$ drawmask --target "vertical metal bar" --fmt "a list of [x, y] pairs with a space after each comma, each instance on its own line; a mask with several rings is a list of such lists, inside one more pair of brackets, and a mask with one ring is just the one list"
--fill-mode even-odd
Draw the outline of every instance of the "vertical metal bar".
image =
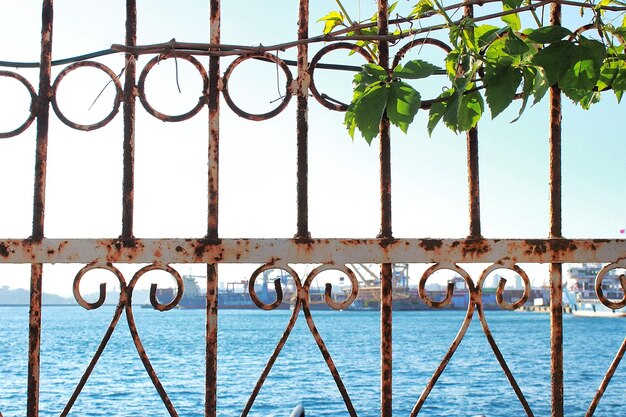
[[40, 369], [41, 318], [42, 280], [43, 265], [38, 263], [31, 265], [30, 299], [29, 318], [29, 343], [28, 370], [27, 391], [28, 389], [27, 402], [27, 417], [37, 417], [39, 414], [39, 391]]
[[[297, 63], [298, 73], [297, 84], [298, 88], [297, 95], [297, 232], [295, 236], [296, 239], [309, 240], [311, 237], [308, 227], [308, 87], [309, 83], [308, 78], [308, 43], [303, 43], [298, 46], [298, 54]], [[300, 0], [299, 7], [298, 32], [298, 40], [308, 39], [309, 12], [309, 0]]]
[[[51, 76], [53, 20], [53, 0], [44, 0], [42, 6], [41, 52], [40, 63], [39, 91], [37, 105], [37, 122], [35, 168], [33, 209], [32, 240], [41, 240], [44, 236], [45, 198], [46, 184], [48, 139], [49, 121], [49, 110], [51, 91]], [[39, 413], [40, 350], [41, 340], [41, 313], [43, 265], [39, 263], [31, 264], [30, 296], [29, 319], [27, 397], [27, 417], [37, 417]]]
[[33, 240], [41, 240], [44, 236], [44, 223], [47, 158], [50, 97], [52, 93], [50, 84], [51, 74], [52, 33], [53, 13], [53, 0], [44, 0], [42, 8], [42, 27], [40, 73], [37, 115], [37, 126], [36, 149], [34, 193], [33, 213], [32, 236]]
[[[480, 200], [479, 185], [479, 165], [478, 142], [478, 130], [475, 126], [466, 133], [467, 153], [468, 178], [469, 200], [469, 213], [470, 217], [469, 228], [469, 238], [481, 238]], [[474, 17], [473, 5], [467, 4], [464, 8], [464, 15], [470, 17]]]
[[[218, 239], [218, 209], [219, 173], [219, 111], [220, 105], [219, 94], [220, 61], [218, 56], [210, 56], [209, 61], [209, 82], [208, 101], [209, 118], [208, 122], [209, 132], [208, 157], [208, 205], [207, 238], [214, 241]], [[205, 385], [205, 417], [217, 417], [217, 365], [218, 359], [217, 355], [218, 337], [218, 270], [217, 265], [207, 264], [207, 292], [206, 329], [206, 353], [205, 358], [206, 362]], [[221, 40], [221, 12], [219, 0], [210, 0], [209, 5], [210, 21], [210, 44], [219, 44]]]
[[217, 265], [211, 264], [207, 264], [207, 292], [206, 296], [207, 300], [206, 337], [206, 358], [205, 391], [205, 417], [216, 417], [217, 401], [217, 335], [218, 325], [217, 321], [218, 317], [218, 276]]
[[[550, 264], [551, 301], [551, 311], [550, 315], [551, 327], [551, 360], [552, 417], [560, 417], [564, 416], [563, 397], [563, 352], [562, 287], [563, 282], [562, 273], [562, 264]], [[561, 177], [561, 92], [557, 85], [551, 87], [549, 95], [550, 99], [550, 238], [562, 238]], [[561, 25], [561, 5], [557, 2], [551, 4], [550, 15], [550, 25]]]
[[[135, 83], [136, 77], [136, 57], [130, 53], [125, 53], [125, 73], [124, 96], [123, 114], [124, 128], [123, 151], [123, 180], [122, 213], [122, 239], [133, 239], [134, 196], [134, 165], [135, 143], [135, 127], [136, 87]], [[137, 40], [137, 17], [136, 0], [126, 0], [126, 30], [125, 41], [127, 46], [136, 46]]]
[[381, 272], [381, 417], [392, 417], [392, 402], [393, 398], [392, 393], [392, 319], [393, 285], [392, 264], [387, 263], [382, 265]]
[[476, 126], [468, 131], [466, 135], [467, 147], [468, 180], [469, 196], [469, 212], [470, 216], [469, 229], [469, 237], [478, 239], [481, 238], [480, 198], [479, 179], [479, 166], [478, 143], [478, 131]]
[[[218, 239], [218, 215], [219, 157], [219, 136], [220, 132], [219, 117], [220, 104], [219, 97], [220, 61], [219, 57], [215, 56], [210, 56], [209, 61], [209, 85], [208, 98], [209, 120], [208, 176], [208, 218], [207, 239]], [[221, 19], [220, 0], [210, 0], [210, 44], [219, 44], [221, 40], [220, 29], [221, 31]]]
[[[392, 317], [393, 285], [392, 264], [382, 264], [381, 269], [381, 417], [392, 417]], [[391, 190], [391, 160], [390, 123], [385, 111], [380, 124], [380, 180], [381, 202], [381, 229], [378, 237], [389, 240], [393, 239], [392, 232]], [[377, 27], [379, 35], [388, 35], [388, 0], [378, 0], [378, 12]], [[378, 46], [379, 56], [379, 65], [389, 71], [389, 46], [387, 41], [380, 41]]]

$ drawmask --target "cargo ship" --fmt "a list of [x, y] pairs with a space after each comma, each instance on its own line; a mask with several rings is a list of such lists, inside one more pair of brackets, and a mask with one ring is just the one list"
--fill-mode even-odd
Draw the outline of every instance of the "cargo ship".
[[[238, 282], [229, 282], [225, 290], [218, 291], [218, 309], [257, 309], [248, 292], [248, 285], [246, 280]], [[202, 290], [198, 284], [198, 280], [206, 280], [205, 276], [183, 275], [184, 293], [176, 308], [185, 309], [206, 309], [206, 292]], [[269, 280], [269, 274], [264, 273], [262, 283], [256, 290], [259, 299], [269, 304], [276, 300], [276, 295], [274, 290], [268, 284]], [[164, 288], [162, 289], [157, 289], [156, 298], [160, 303], [165, 304], [171, 301], [175, 295], [175, 288]], [[281, 309], [289, 309], [289, 286], [283, 285], [283, 291], [286, 293], [283, 299], [283, 303], [277, 308]]]
[[[564, 288], [564, 292], [572, 308], [572, 315], [582, 317], [626, 317], [626, 307], [618, 309], [610, 309], [600, 302], [595, 291], [595, 282], [598, 274], [602, 268], [602, 264], [593, 263], [591, 264], [584, 263], [570, 267], [568, 271], [569, 275], [566, 280]], [[602, 285], [603, 294], [610, 300], [621, 300], [624, 295], [620, 285], [619, 278], [613, 269], [607, 273], [604, 277]]]

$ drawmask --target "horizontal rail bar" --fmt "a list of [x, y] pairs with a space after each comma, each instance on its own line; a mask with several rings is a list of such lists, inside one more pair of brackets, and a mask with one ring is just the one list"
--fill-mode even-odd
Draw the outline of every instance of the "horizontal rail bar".
[[94, 261], [124, 263], [151, 263], [157, 261], [164, 263], [295, 263], [332, 263], [336, 264], [357, 263], [490, 263], [504, 260], [520, 263], [614, 262], [626, 260], [626, 239], [392, 239], [313, 239], [309, 241], [300, 241], [293, 239], [224, 239], [217, 240], [172, 238], [168, 239], [44, 239], [40, 241], [25, 239], [0, 240], [0, 263], [26, 264], [31, 263], [88, 263]]

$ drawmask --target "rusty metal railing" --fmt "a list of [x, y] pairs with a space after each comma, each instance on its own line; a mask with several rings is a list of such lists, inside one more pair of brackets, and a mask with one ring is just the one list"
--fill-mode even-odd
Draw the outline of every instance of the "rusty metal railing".
[[[470, 301], [462, 327], [416, 403], [410, 416], [416, 416], [463, 338], [475, 312], [497, 360], [528, 416], [533, 416], [532, 405], [527, 402], [492, 335], [484, 313], [482, 290], [486, 277], [496, 269], [511, 269], [522, 277], [525, 289], [522, 298], [512, 303], [503, 301], [504, 282], [497, 288], [498, 304], [504, 309], [517, 309], [527, 301], [531, 282], [519, 263], [550, 263], [552, 416], [563, 416], [563, 379], [562, 264], [568, 262], [607, 262], [605, 270], [626, 267], [626, 241], [617, 239], [566, 239], [561, 228], [561, 94], [557, 86], [550, 89], [550, 233], [547, 239], [490, 239], [482, 237], [478, 169], [478, 133], [475, 128], [467, 133], [470, 226], [467, 239], [396, 239], [393, 235], [391, 213], [391, 145], [389, 120], [384, 116], [380, 125], [380, 234], [374, 239], [332, 239], [311, 237], [308, 222], [308, 114], [309, 94], [330, 110], [345, 111], [346, 106], [318, 91], [313, 76], [323, 56], [336, 49], [348, 49], [370, 60], [370, 56], [346, 37], [309, 37], [309, 1], [299, 0], [298, 41], [278, 46], [256, 47], [222, 46], [220, 34], [220, 0], [210, 0], [210, 32], [208, 45], [172, 42], [157, 45], [137, 46], [137, 11], [135, 0], [126, 0], [126, 45], [114, 45], [110, 50], [79, 57], [52, 81], [53, 0], [43, 0], [39, 92], [18, 72], [0, 71], [0, 76], [14, 79], [26, 88], [31, 98], [31, 110], [26, 122], [11, 132], [0, 133], [0, 139], [18, 136], [35, 121], [37, 131], [32, 236], [27, 239], [0, 239], [0, 263], [31, 264], [27, 417], [39, 416], [39, 396], [43, 263], [84, 263], [74, 282], [74, 294], [78, 303], [89, 310], [103, 305], [106, 287], [100, 286], [100, 298], [91, 304], [82, 297], [78, 287], [83, 276], [96, 268], [112, 272], [120, 283], [119, 301], [109, 328], [61, 415], [68, 415], [120, 319], [125, 313], [137, 351], [170, 416], [178, 415], [149, 360], [134, 323], [131, 300], [137, 280], [148, 271], [159, 270], [170, 273], [177, 283], [176, 298], [164, 306], [156, 297], [156, 285], [151, 286], [151, 304], [163, 312], [176, 306], [184, 291], [180, 274], [169, 264], [206, 263], [207, 275], [205, 416], [217, 416], [218, 263], [259, 263], [263, 265], [250, 276], [250, 295], [259, 309], [272, 310], [282, 302], [282, 288], [276, 283], [277, 298], [272, 304], [261, 300], [254, 291], [254, 281], [266, 269], [280, 269], [292, 276], [297, 289], [294, 308], [287, 328], [268, 361], [241, 415], [247, 415], [302, 310], [309, 328], [351, 416], [358, 415], [325, 342], [317, 330], [310, 309], [309, 291], [313, 278], [329, 268], [347, 274], [353, 288], [344, 302], [331, 299], [331, 287], [326, 288], [326, 302], [334, 309], [346, 308], [358, 295], [358, 284], [349, 264], [370, 263], [381, 264], [380, 317], [381, 417], [391, 417], [393, 396], [392, 329], [393, 263], [433, 263], [419, 281], [419, 295], [425, 304], [440, 309], [450, 302], [453, 290], [450, 286], [444, 300], [432, 300], [425, 291], [427, 279], [442, 268], [459, 273], [469, 289]], [[296, 97], [297, 177], [297, 220], [294, 239], [222, 239], [218, 233], [220, 113], [221, 99], [239, 116], [253, 120], [266, 120], [285, 110], [292, 96]], [[205, 236], [175, 239], [145, 239], [134, 236], [134, 200], [135, 120], [137, 98], [148, 114], [170, 123], [192, 118], [203, 108], [208, 107], [209, 142], [207, 152], [208, 213]], [[60, 120], [73, 129], [89, 131], [100, 128], [116, 117], [121, 106], [124, 119], [122, 217], [121, 236], [107, 239], [48, 239], [44, 232], [46, 178], [50, 107]], [[65, 117], [56, 100], [57, 87], [68, 73], [87, 65], [103, 72], [111, 79], [116, 92], [112, 110], [102, 121], [89, 125], [78, 124]], [[166, 115], [152, 108], [145, 94], [145, 79], [155, 64], [165, 59], [181, 59], [192, 63], [203, 81], [202, 95], [191, 110], [181, 115]], [[286, 75], [286, 94], [274, 110], [261, 114], [252, 114], [240, 109], [229, 95], [229, 77], [240, 63], [252, 58], [272, 62]], [[411, 39], [391, 61], [389, 46], [387, 0], [378, 0], [379, 61], [384, 67], [395, 66], [413, 46], [429, 44], [448, 49], [441, 40], [428, 38]], [[112, 69], [91, 59], [109, 53], [125, 53], [124, 85]], [[626, 349], [625, 340], [590, 406], [587, 415], [591, 416]], [[291, 73], [291, 63], [270, 52], [291, 47], [297, 47], [296, 75]], [[458, 263], [486, 263], [490, 264], [476, 280]], [[149, 264], [128, 279], [114, 264]], [[316, 268], [301, 278], [290, 264], [317, 264]], [[309, 60], [309, 43], [325, 41], [331, 42]], [[142, 69], [137, 80], [137, 55], [156, 54]], [[551, 24], [560, 25], [560, 4], [551, 3]], [[614, 308], [626, 305], [626, 300], [610, 301], [599, 292], [600, 301]], [[222, 74], [222, 56], [237, 56]], [[208, 70], [196, 59], [196, 55], [209, 55]], [[467, 16], [474, 14], [470, 1], [464, 10]], [[58, 61], [53, 64], [66, 65], [69, 61]]]

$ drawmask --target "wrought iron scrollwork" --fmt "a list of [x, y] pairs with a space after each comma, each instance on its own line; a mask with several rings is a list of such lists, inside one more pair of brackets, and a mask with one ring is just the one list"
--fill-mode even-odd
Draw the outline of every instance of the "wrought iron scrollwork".
[[322, 337], [316, 327], [311, 312], [309, 302], [309, 290], [314, 278], [322, 272], [329, 270], [337, 270], [346, 274], [351, 282], [351, 293], [344, 301], [338, 302], [331, 298], [332, 286], [327, 285], [325, 291], [325, 302], [333, 309], [343, 309], [348, 307], [358, 295], [358, 282], [353, 271], [345, 266], [338, 266], [330, 264], [324, 264], [315, 268], [307, 277], [303, 286], [297, 273], [289, 265], [272, 263], [263, 265], [254, 271], [249, 282], [249, 292], [254, 303], [260, 308], [266, 310], [272, 310], [278, 307], [282, 301], [282, 291], [279, 280], [274, 281], [277, 297], [273, 303], [268, 304], [259, 299], [254, 289], [255, 280], [262, 272], [273, 269], [278, 269], [290, 274], [296, 287], [296, 295], [290, 319], [284, 332], [257, 382], [249, 399], [241, 414], [242, 417], [247, 416], [269, 373], [295, 325], [301, 308], [304, 313], [307, 324], [333, 377], [351, 417], [357, 416], [348, 393]]
[[[117, 74], [105, 65], [94, 61], [81, 61], [68, 66], [59, 73], [52, 87], [53, 94], [51, 98], [51, 105], [58, 118], [65, 124], [71, 128], [83, 131], [91, 131], [105, 126], [115, 117], [119, 110], [123, 97], [122, 87]], [[60, 109], [57, 100], [57, 94], [60, 83], [69, 73], [82, 67], [94, 68], [103, 72], [108, 76], [113, 83], [116, 91], [112, 110], [106, 117], [97, 123], [86, 125], [74, 122], [67, 118]]]
[[62, 417], [67, 416], [95, 367], [114, 331], [123, 311], [125, 310], [129, 327], [135, 346], [145, 368], [169, 413], [173, 417], [178, 415], [168, 396], [158, 378], [148, 358], [140, 338], [135, 323], [132, 308], [132, 293], [138, 280], [147, 272], [157, 270], [168, 272], [175, 279], [177, 286], [177, 293], [173, 300], [166, 304], [161, 304], [156, 297], [157, 285], [152, 283], [150, 293], [150, 300], [153, 307], [160, 311], [167, 311], [177, 306], [183, 294], [184, 288], [183, 280], [178, 272], [170, 266], [157, 263], [146, 266], [136, 272], [128, 285], [122, 273], [110, 263], [105, 263], [101, 261], [95, 261], [82, 268], [75, 277], [73, 285], [73, 291], [78, 304], [88, 310], [98, 309], [104, 304], [106, 296], [106, 282], [99, 285], [99, 298], [94, 302], [87, 302], [80, 292], [80, 284], [84, 276], [89, 272], [96, 269], [108, 270], [117, 277], [120, 285], [120, 297], [112, 320], [97, 350], [80, 380], [72, 395], [61, 414]]
[[[614, 309], [623, 308], [626, 304], [626, 275], [620, 274], [618, 278], [620, 283], [621, 288], [624, 293], [624, 297], [620, 301], [616, 302], [609, 300], [604, 294], [602, 288], [602, 283], [604, 278], [608, 272], [617, 269], [622, 269], [626, 268], [626, 260], [622, 259], [620, 261], [606, 265], [599, 272], [596, 278], [595, 287], [598, 298], [602, 304], [609, 308]], [[626, 337], [625, 337], [615, 357], [610, 365], [608, 370], [600, 384], [598, 389], [592, 400], [585, 417], [591, 417], [594, 413], [620, 363], [626, 352]]]
[[497, 290], [496, 297], [499, 306], [504, 309], [513, 310], [523, 305], [530, 295], [530, 281], [526, 273], [513, 262], [501, 261], [490, 266], [484, 270], [476, 286], [468, 273], [457, 265], [452, 263], [442, 263], [433, 265], [424, 272], [419, 282], [419, 296], [425, 304], [434, 308], [443, 308], [449, 305], [453, 297], [454, 287], [453, 283], [448, 284], [446, 295], [441, 301], [432, 300], [428, 295], [425, 288], [427, 280], [435, 272], [441, 270], [452, 270], [461, 276], [466, 284], [470, 298], [466, 314], [463, 323], [440, 364], [433, 374], [415, 405], [410, 415], [414, 417], [418, 414], [433, 388], [462, 341], [472, 320], [474, 309], [478, 312], [479, 319], [484, 333], [492, 350], [524, 409], [528, 417], [532, 417], [533, 413], [498, 347], [496, 342], [489, 328], [484, 312], [482, 296], [482, 288], [488, 275], [494, 271], [503, 268], [513, 270], [521, 276], [525, 285], [524, 293], [520, 299], [513, 303], [506, 303], [503, 299], [504, 288], [506, 281], [501, 279]]
[[14, 72], [6, 71], [0, 71], [0, 77], [13, 78], [22, 84], [27, 90], [30, 96], [31, 102], [29, 110], [29, 114], [26, 120], [20, 126], [13, 130], [8, 132], [0, 132], [0, 139], [16, 136], [25, 131], [32, 123], [35, 119], [36, 115], [36, 110], [37, 94], [34, 88], [28, 80], [21, 75]]
[[276, 295], [276, 299], [272, 304], [268, 304], [260, 299], [256, 293], [255, 287], [256, 281], [259, 275], [266, 271], [274, 269], [278, 269], [283, 271], [291, 276], [296, 284], [297, 288], [299, 288], [299, 281], [295, 278], [297, 275], [293, 269], [288, 266], [277, 266], [273, 264], [265, 264], [255, 270], [248, 282], [248, 291], [252, 300], [255, 304], [258, 307], [265, 310], [273, 310], [279, 307], [283, 302], [284, 295], [279, 278], [274, 281], [274, 286]]
[[497, 270], [502, 269], [508, 269], [518, 274], [521, 278], [524, 284], [524, 290], [520, 299], [512, 303], [505, 302], [503, 296], [505, 290], [506, 280], [505, 278], [500, 278], [496, 292], [496, 301], [500, 307], [506, 310], [515, 310], [523, 306], [528, 300], [531, 294], [531, 283], [529, 278], [525, 271], [513, 262], [507, 261], [502, 261], [493, 264], [484, 270], [479, 279], [478, 287], [481, 292], [488, 275]]
[[96, 269], [106, 270], [112, 272], [118, 280], [120, 285], [120, 294], [119, 301], [112, 319], [103, 338], [70, 398], [61, 414], [61, 417], [67, 416], [96, 365], [113, 333], [124, 308], [130, 301], [128, 297], [126, 282], [122, 273], [110, 263], [104, 263], [95, 261], [82, 268], [77, 274], [74, 280], [73, 287], [74, 296], [79, 305], [88, 310], [93, 310], [99, 308], [104, 304], [106, 296], [106, 283], [100, 283], [99, 299], [92, 303], [86, 301], [80, 293], [80, 284], [84, 276], [89, 272]]
[[[277, 56], [269, 53], [261, 53], [259, 54], [251, 54], [241, 55], [230, 64], [222, 78], [223, 82], [222, 91], [224, 99], [231, 110], [241, 117], [249, 120], [260, 121], [269, 119], [279, 114], [287, 107], [292, 95], [292, 86], [293, 76], [286, 63]], [[245, 111], [235, 104], [230, 95], [228, 87], [228, 83], [231, 76], [236, 67], [245, 61], [251, 59], [274, 62], [276, 66], [282, 70], [286, 77], [286, 82], [285, 93], [279, 105], [269, 112], [258, 114], [253, 114]]]
[[133, 341], [140, 358], [152, 382], [160, 396], [170, 416], [174, 417], [178, 415], [169, 397], [161, 383], [149, 359], [146, 351], [141, 340], [136, 326], [132, 309], [132, 292], [139, 279], [146, 273], [152, 271], [159, 270], [167, 272], [176, 280], [177, 286], [177, 293], [174, 299], [169, 303], [165, 305], [159, 303], [155, 296], [156, 290], [156, 285], [152, 283], [150, 297], [153, 307], [160, 311], [166, 311], [175, 307], [179, 302], [182, 297], [184, 289], [182, 278], [178, 272], [168, 265], [164, 265], [159, 263], [155, 263], [144, 267], [137, 271], [128, 285], [128, 302], [126, 305], [126, 314], [127, 320]]
[[[279, 300], [282, 301], [282, 289], [280, 298], [278, 295], [278, 290], [280, 288], [280, 281], [274, 283], [277, 290], [277, 299], [274, 303], [268, 305], [260, 300], [254, 290], [254, 283], [257, 277], [263, 272], [272, 269], [279, 269], [289, 274], [292, 278], [296, 287], [297, 296], [290, 319], [278, 343], [260, 376], [241, 414], [242, 417], [247, 416], [267, 377], [293, 329], [297, 320], [301, 304], [302, 285], [298, 274], [290, 267], [286, 265], [265, 264], [254, 271], [249, 281], [250, 296], [257, 306], [265, 310], [272, 310], [280, 305]], [[276, 307], [271, 306], [276, 305]]]
[[355, 44], [346, 42], [341, 42], [327, 45], [318, 51], [311, 61], [308, 69], [311, 80], [309, 88], [314, 98], [323, 106], [331, 110], [343, 112], [347, 110], [348, 105], [319, 92], [315, 83], [314, 76], [314, 72], [318, 65], [321, 58], [332, 51], [340, 49], [349, 50], [353, 53], [357, 53], [371, 63], [373, 62], [371, 55], [363, 48]]
[[331, 308], [335, 310], [342, 310], [347, 308], [351, 305], [358, 295], [358, 281], [353, 271], [346, 266], [337, 266], [329, 264], [323, 264], [310, 272], [304, 284], [304, 292], [308, 295], [302, 300], [305, 309], [310, 308], [309, 304], [310, 302], [309, 291], [314, 279], [321, 273], [328, 270], [337, 270], [346, 274], [350, 280], [351, 286], [351, 290], [349, 296], [344, 301], [340, 302], [335, 301], [332, 297], [332, 284], [328, 282], [325, 286], [325, 302]]
[[[148, 62], [142, 71], [139, 78], [137, 88], [140, 101], [146, 111], [154, 117], [160, 120], [168, 122], [178, 122], [188, 120], [202, 110], [206, 103], [206, 98], [208, 95], [209, 81], [207, 73], [201, 63], [195, 57], [188, 55], [177, 56], [172, 53], [167, 54], [161, 54], [155, 57]], [[202, 92], [197, 102], [193, 108], [185, 113], [178, 115], [170, 115], [164, 114], [154, 109], [148, 102], [145, 91], [145, 82], [149, 73], [155, 65], [169, 58], [180, 59], [188, 62], [196, 68], [203, 82]]]
[[461, 276], [467, 285], [470, 296], [470, 300], [465, 317], [461, 326], [440, 364], [431, 377], [412, 410], [410, 416], [415, 417], [420, 411], [422, 407], [447, 365], [459, 346], [468, 329], [472, 319], [474, 310], [474, 304], [471, 299], [474, 293], [474, 284], [469, 274], [457, 265], [452, 263], [440, 263], [432, 266], [425, 271], [419, 281], [419, 293], [420, 297], [425, 304], [435, 308], [442, 308], [450, 304], [453, 296], [454, 286], [453, 282], [448, 284], [446, 296], [442, 301], [433, 301], [426, 293], [425, 286], [428, 279], [435, 272], [441, 270], [450, 270], [455, 272]]
[[624, 294], [621, 300], [617, 301], [612, 301], [605, 296], [602, 287], [602, 285], [604, 278], [608, 272], [617, 269], [622, 269], [626, 268], [626, 260], [619, 263], [612, 263], [605, 266], [599, 271], [595, 281], [595, 290], [599, 300], [603, 304], [607, 307], [614, 310], [622, 308], [626, 306], [626, 275], [622, 274], [618, 277], [621, 289]]

